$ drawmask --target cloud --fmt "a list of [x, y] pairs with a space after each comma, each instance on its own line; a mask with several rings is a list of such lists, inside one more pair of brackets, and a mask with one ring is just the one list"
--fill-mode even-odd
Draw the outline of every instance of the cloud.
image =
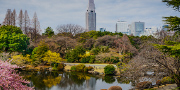
[[[146, 27], [150, 27], [154, 26], [159, 27], [163, 24], [162, 19], [163, 16], [167, 16], [174, 15], [179, 16], [178, 12], [173, 11], [173, 9], [166, 6], [166, 4], [161, 2], [161, 0], [95, 0], [96, 9], [97, 17], [97, 29], [98, 31], [100, 27], [104, 27], [108, 30], [112, 32], [116, 31], [115, 30], [115, 25], [118, 19], [120, 20], [127, 21], [129, 24], [135, 21], [140, 21], [145, 22]], [[41, 25], [41, 29], [43, 29], [43, 30], [49, 26], [53, 28], [55, 30], [58, 25], [71, 23], [73, 24], [77, 24], [82, 26], [85, 27], [85, 14], [88, 4], [88, 0], [0, 0], [0, 7], [1, 5], [0, 12], [0, 22], [3, 22], [7, 9], [16, 9], [17, 15], [18, 15], [21, 8], [23, 11], [27, 10], [30, 18], [31, 20], [33, 17], [34, 12], [36, 12]]]

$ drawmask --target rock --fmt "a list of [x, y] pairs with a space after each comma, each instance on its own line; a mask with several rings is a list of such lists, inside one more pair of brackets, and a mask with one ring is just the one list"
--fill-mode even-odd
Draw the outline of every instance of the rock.
[[123, 89], [119, 86], [111, 86], [111, 87], [107, 89], [109, 90], [121, 90]]

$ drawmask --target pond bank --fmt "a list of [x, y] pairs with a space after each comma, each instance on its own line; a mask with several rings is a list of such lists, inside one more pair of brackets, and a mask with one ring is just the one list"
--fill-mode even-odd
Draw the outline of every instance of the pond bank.
[[[88, 66], [92, 66], [94, 68], [94, 72], [98, 72], [100, 75], [104, 75], [104, 67], [110, 64], [84, 64], [84, 65], [88, 67]], [[64, 69], [66, 71], [70, 71], [71, 67], [79, 64], [83, 64], [82, 63], [63, 63], [66, 65]], [[115, 71], [117, 71], [117, 74], [115, 75], [119, 75], [119, 69], [118, 71], [116, 66], [117, 65], [111, 64], [114, 65], [115, 69], [116, 67]]]
[[176, 84], [166, 84], [166, 86], [164, 85], [158, 87], [160, 88], [156, 87], [155, 87], [151, 89], [162, 90], [176, 90], [177, 86]]

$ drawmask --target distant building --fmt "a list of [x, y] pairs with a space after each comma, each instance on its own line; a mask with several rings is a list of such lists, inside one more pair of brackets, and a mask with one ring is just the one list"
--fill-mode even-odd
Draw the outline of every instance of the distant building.
[[100, 28], [100, 32], [105, 32], [106, 30], [106, 28]]
[[86, 14], [86, 29], [87, 31], [96, 30], [96, 16], [95, 7], [94, 0], [89, 0], [89, 4]]
[[133, 34], [135, 36], [140, 36], [143, 32], [144, 34], [145, 24], [144, 22], [143, 22], [133, 22], [130, 26], [131, 34]]
[[116, 24], [116, 32], [121, 32], [121, 33], [129, 35], [128, 26], [127, 22], [125, 21], [118, 21]]
[[162, 30], [167, 31], [171, 29], [167, 28], [170, 26], [168, 25], [163, 25], [162, 28]]
[[144, 32], [140, 34], [140, 36], [145, 35], [145, 36], [149, 36], [152, 35], [152, 36], [157, 32], [158, 28], [156, 27], [152, 27], [150, 28], [145, 28]]

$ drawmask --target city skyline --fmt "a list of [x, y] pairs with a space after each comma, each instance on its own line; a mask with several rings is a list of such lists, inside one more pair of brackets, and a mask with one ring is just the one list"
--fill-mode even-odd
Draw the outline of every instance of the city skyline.
[[[129, 24], [132, 22], [136, 22], [141, 21], [146, 23], [146, 27], [159, 27], [163, 25], [162, 17], [165, 16], [171, 16], [169, 15], [176, 16], [180, 16], [178, 11], [177, 12], [172, 9], [165, 5], [167, 4], [160, 1], [162, 0], [111, 0], [113, 1], [107, 0], [95, 0], [96, 7], [97, 19], [97, 25], [96, 29], [98, 30], [101, 27], [105, 27], [107, 31], [115, 32], [116, 28], [116, 23], [118, 20], [125, 21]], [[55, 30], [58, 25], [67, 24], [71, 23], [72, 24], [76, 24], [80, 25], [85, 28], [86, 27], [85, 22], [85, 13], [87, 9], [88, 4], [88, 0], [67, 0], [69, 1], [63, 0], [53, 0], [50, 2], [47, 0], [28, 0], [28, 4], [26, 0], [15, 0], [17, 1], [9, 0], [0, 0], [0, 7], [1, 5], [0, 12], [0, 23], [2, 23], [5, 17], [8, 8], [9, 9], [14, 10], [15, 8], [18, 16], [20, 9], [24, 10], [23, 11], [27, 10], [30, 18], [31, 20], [33, 17], [34, 12], [36, 12], [39, 19], [42, 31], [49, 26], [53, 28]]]

